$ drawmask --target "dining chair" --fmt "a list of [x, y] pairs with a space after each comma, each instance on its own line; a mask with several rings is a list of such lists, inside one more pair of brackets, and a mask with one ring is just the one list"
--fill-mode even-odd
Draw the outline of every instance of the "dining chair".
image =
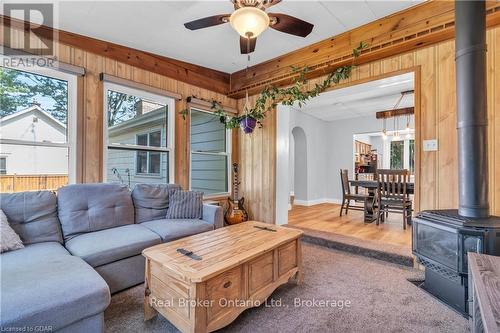
[[399, 213], [403, 215], [403, 229], [405, 229], [411, 220], [412, 208], [412, 202], [410, 199], [407, 189], [410, 174], [408, 170], [379, 169], [376, 174], [376, 178], [378, 183], [376, 199], [377, 201], [377, 220], [376, 224], [379, 225], [380, 221], [384, 222], [384, 212], [386, 215], [390, 212]]
[[[345, 206], [345, 214], [347, 215], [349, 209], [354, 210], [365, 211], [366, 202], [369, 198], [369, 195], [356, 194], [352, 194], [349, 182], [348, 175], [348, 169], [341, 169], [340, 172], [342, 188], [342, 193], [343, 195], [341, 208], [340, 213], [341, 217]], [[363, 206], [350, 205], [350, 201], [358, 202], [363, 201]]]

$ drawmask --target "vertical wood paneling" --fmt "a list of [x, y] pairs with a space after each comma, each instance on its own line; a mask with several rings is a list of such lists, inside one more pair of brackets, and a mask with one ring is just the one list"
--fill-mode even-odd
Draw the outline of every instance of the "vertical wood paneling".
[[[420, 97], [421, 109], [421, 141], [436, 138], [436, 121], [434, 112], [436, 108], [436, 87], [435, 48], [431, 47], [417, 51], [416, 56], [416, 63], [420, 66], [421, 78]], [[433, 208], [437, 207], [436, 166], [436, 152], [425, 152], [421, 151], [420, 158], [420, 208], [426, 207]], [[421, 142], [417, 143], [421, 148]]]
[[99, 74], [103, 71], [104, 65], [104, 61], [102, 57], [91, 54], [86, 54], [85, 66], [87, 70], [85, 77], [85, 99], [84, 106], [85, 112], [83, 130], [84, 130], [83, 165], [83, 176], [84, 182], [98, 182], [102, 180], [103, 168], [102, 160], [103, 152], [103, 90], [102, 83], [99, 78]]
[[437, 154], [437, 167], [438, 173], [437, 177], [438, 185], [438, 208], [456, 208], [458, 205], [458, 199], [456, 195], [443, 195], [446, 193], [458, 193], [458, 163], [457, 159], [456, 102], [455, 69], [455, 52], [454, 43], [448, 42], [436, 46], [438, 59], [437, 64], [438, 69], [437, 84], [439, 91], [446, 90], [446, 94], [438, 92], [437, 99], [437, 118], [438, 122], [436, 128], [439, 147]]
[[487, 72], [494, 77], [489, 83], [490, 87], [489, 91], [492, 98], [489, 102], [488, 109], [493, 115], [489, 124], [490, 128], [489, 134], [490, 154], [490, 159], [492, 159], [492, 163], [490, 163], [490, 193], [492, 193], [490, 200], [492, 209], [491, 210], [495, 215], [500, 216], [500, 137], [499, 133], [500, 129], [500, 68], [500, 28], [497, 28], [488, 32], [492, 37], [491, 39], [492, 43], [489, 47], [489, 67], [491, 70]]

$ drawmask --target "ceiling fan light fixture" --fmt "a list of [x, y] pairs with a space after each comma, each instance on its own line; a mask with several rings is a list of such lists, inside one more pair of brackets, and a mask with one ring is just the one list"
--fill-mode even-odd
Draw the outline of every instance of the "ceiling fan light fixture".
[[241, 36], [245, 38], [254, 38], [260, 35], [269, 26], [270, 20], [266, 12], [260, 9], [253, 7], [243, 7], [238, 9], [232, 13], [229, 20], [231, 25], [239, 34]]

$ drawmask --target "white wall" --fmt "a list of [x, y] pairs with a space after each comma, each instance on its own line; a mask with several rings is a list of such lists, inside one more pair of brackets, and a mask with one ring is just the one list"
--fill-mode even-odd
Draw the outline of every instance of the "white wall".
[[[295, 196], [295, 203], [302, 204], [313, 204], [326, 199], [326, 193], [325, 181], [328, 176], [328, 170], [327, 165], [328, 159], [325, 153], [328, 146], [328, 140], [324, 140], [328, 135], [328, 123], [311, 116], [305, 113], [290, 108], [290, 121], [289, 130], [290, 136], [295, 127], [300, 127], [304, 131], [306, 138], [307, 158], [306, 156], [307, 172], [307, 194], [303, 196], [298, 195], [295, 181], [295, 187], [290, 184], [290, 189], [293, 189]], [[299, 156], [294, 156], [290, 160], [289, 180], [296, 179], [303, 176], [297, 173], [297, 170], [294, 170], [294, 163], [290, 162], [299, 158]], [[290, 143], [290, 151], [295, 151], [296, 142], [292, 139]]]
[[[348, 169], [350, 178], [354, 172], [354, 154], [353, 135], [358, 134], [380, 132], [383, 127], [383, 121], [370, 117], [355, 118], [333, 121], [327, 123], [328, 133], [327, 141], [331, 144], [328, 144], [325, 153], [328, 157], [328, 167], [331, 172], [328, 173], [326, 197], [335, 202], [341, 200], [342, 194], [339, 171], [341, 169]], [[365, 135], [360, 135], [362, 141], [374, 145], [373, 149], [377, 149], [379, 154], [383, 154], [385, 141], [379, 142], [371, 138], [367, 139]], [[388, 124], [388, 130], [392, 130], [392, 124]], [[414, 128], [413, 119], [410, 123], [410, 127]]]

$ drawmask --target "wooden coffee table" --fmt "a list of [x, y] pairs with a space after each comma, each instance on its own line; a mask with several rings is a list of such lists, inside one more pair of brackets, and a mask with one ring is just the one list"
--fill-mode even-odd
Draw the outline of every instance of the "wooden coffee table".
[[[149, 320], [159, 312], [182, 332], [210, 332], [221, 328], [232, 322], [245, 309], [261, 305], [277, 287], [291, 280], [299, 284], [303, 279], [300, 237], [303, 231], [252, 221], [243, 223], [196, 235], [146, 249], [142, 252], [146, 259], [145, 278], [145, 295], [144, 304], [145, 320]], [[178, 249], [192, 251], [191, 255], [181, 254]]]

